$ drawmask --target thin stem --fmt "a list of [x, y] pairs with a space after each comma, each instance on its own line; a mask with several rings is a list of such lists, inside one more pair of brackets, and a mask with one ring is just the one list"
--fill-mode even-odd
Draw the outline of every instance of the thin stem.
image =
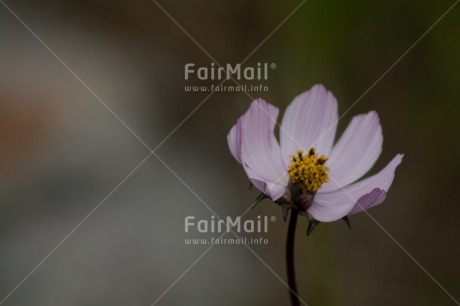
[[293, 306], [299, 306], [300, 304], [298, 294], [295, 274], [294, 255], [294, 251], [295, 231], [297, 222], [298, 214], [297, 209], [291, 209], [291, 214], [288, 229], [288, 233], [286, 247], [286, 261], [288, 280], [289, 289], [291, 304]]

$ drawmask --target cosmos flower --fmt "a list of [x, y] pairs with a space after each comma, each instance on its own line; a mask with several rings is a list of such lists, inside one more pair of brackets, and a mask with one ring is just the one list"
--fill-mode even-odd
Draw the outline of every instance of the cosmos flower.
[[240, 117], [230, 131], [227, 138], [231, 153], [243, 167], [252, 184], [274, 202], [286, 208], [294, 208], [316, 221], [331, 222], [368, 209], [383, 202], [394, 178], [395, 170], [402, 160], [403, 154], [397, 154], [379, 173], [359, 181], [372, 167], [381, 153], [383, 137], [378, 115], [374, 111], [354, 117], [338, 141], [334, 145], [338, 116], [337, 98], [322, 85], [315, 85], [309, 90], [296, 97], [287, 108], [280, 126], [280, 142], [275, 138], [274, 130], [278, 114], [277, 108], [261, 99], [253, 101], [248, 111]]

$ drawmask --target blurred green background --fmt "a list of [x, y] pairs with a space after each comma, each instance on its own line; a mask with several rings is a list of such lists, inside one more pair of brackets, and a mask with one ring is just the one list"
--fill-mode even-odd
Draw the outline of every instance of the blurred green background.
[[[384, 137], [383, 153], [372, 172], [379, 171], [397, 152], [406, 154], [385, 203], [370, 211], [387, 233], [364, 214], [352, 216], [352, 231], [341, 222], [321, 224], [310, 238], [305, 236], [306, 219], [300, 221], [296, 245], [296, 265], [300, 296], [310, 305], [456, 305], [445, 291], [460, 300], [459, 192], [460, 161], [460, 6], [453, 9], [361, 99], [364, 94], [454, 2], [450, 1], [307, 1], [247, 60], [249, 66], [262, 62], [277, 63], [264, 83], [270, 90], [256, 94], [283, 110], [294, 96], [321, 82], [338, 97], [340, 115], [359, 98], [360, 102], [339, 122], [339, 136], [353, 115], [375, 110], [380, 114]], [[209, 219], [212, 214], [156, 157], [151, 157], [37, 269], [33, 270], [128, 174], [149, 152], [3, 5], [0, 9], [0, 299], [5, 298], [32, 269], [33, 273], [2, 305], [151, 305], [208, 247], [184, 245], [184, 218], [189, 215]], [[210, 66], [211, 60], [153, 1], [133, 1], [35, 1], [5, 1], [16, 14], [153, 149], [209, 94], [184, 92], [184, 65]], [[251, 100], [244, 93], [224, 92], [214, 93], [158, 149], [157, 154], [220, 216], [239, 216], [258, 194], [247, 190], [247, 177], [227, 149], [226, 135], [239, 116], [246, 111]], [[243, 246], [215, 246], [158, 301], [157, 305], [288, 305], [288, 291], [272, 271], [285, 281], [284, 247], [287, 224], [282, 222], [280, 208], [266, 200], [245, 217], [254, 219], [259, 215], [278, 216], [278, 221], [270, 224], [269, 245], [251, 246], [271, 270]], [[220, 63], [238, 63], [250, 53], [302, 2], [298, 1], [199, 1], [160, 1], [165, 10]], [[424, 272], [430, 273], [445, 290]], [[407, 251], [402, 250], [389, 234]]]

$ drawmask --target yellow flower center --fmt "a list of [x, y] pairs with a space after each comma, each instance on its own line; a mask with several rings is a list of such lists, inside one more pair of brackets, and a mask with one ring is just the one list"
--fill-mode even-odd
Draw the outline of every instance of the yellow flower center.
[[311, 148], [304, 154], [303, 150], [297, 150], [295, 155], [290, 155], [291, 163], [288, 168], [288, 172], [292, 183], [297, 184], [301, 187], [304, 192], [316, 192], [322, 185], [328, 181], [329, 177], [328, 173], [330, 169], [325, 164], [328, 159], [328, 157], [324, 155], [318, 156], [315, 148]]

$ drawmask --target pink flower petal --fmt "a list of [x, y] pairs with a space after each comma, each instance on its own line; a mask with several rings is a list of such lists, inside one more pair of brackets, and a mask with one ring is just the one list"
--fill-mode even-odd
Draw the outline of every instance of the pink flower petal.
[[286, 167], [289, 165], [289, 156], [295, 153], [297, 149], [307, 150], [314, 146], [319, 154], [329, 155], [332, 147], [336, 130], [338, 115], [338, 108], [336, 99], [331, 92], [327, 91], [325, 87], [321, 85], [315, 85], [310, 90], [303, 93], [296, 97], [287, 108], [284, 115], [280, 131], [280, 141], [283, 157]]
[[227, 137], [230, 150], [234, 156], [243, 166], [248, 176], [257, 188], [271, 197], [274, 202], [284, 194], [288, 181], [287, 171], [282, 160], [280, 147], [274, 135], [274, 129], [278, 113], [278, 109], [261, 99], [257, 99], [251, 103], [249, 110], [238, 120], [236, 125], [231, 130]]
[[385, 200], [386, 196], [387, 193], [383, 190], [378, 188], [374, 188], [371, 192], [364, 195], [360, 198], [353, 208], [348, 214], [349, 215], [364, 211], [373, 206], [377, 205], [381, 203]]
[[255, 187], [268, 196], [274, 201], [278, 200], [279, 199], [284, 196], [286, 199], [290, 199], [290, 194], [286, 186], [278, 184], [267, 182], [260, 181], [255, 179], [251, 179], [251, 182]]
[[337, 220], [351, 213], [360, 212], [362, 208], [366, 209], [381, 203], [384, 199], [394, 178], [394, 174], [395, 170], [402, 160], [403, 155], [397, 154], [389, 164], [382, 170], [378, 173], [368, 178], [341, 189], [330, 192], [317, 193], [312, 205], [306, 210], [311, 216], [319, 221], [325, 222], [329, 222]]
[[237, 161], [241, 164], [241, 143], [242, 139], [241, 135], [242, 133], [241, 124], [239, 124], [239, 119], [236, 124], [232, 127], [227, 137], [227, 140], [229, 147], [231, 153]]
[[319, 192], [327, 192], [339, 189], [352, 183], [366, 174], [375, 163], [381, 153], [383, 138], [378, 116], [376, 112], [370, 112], [367, 114], [359, 115], [354, 117], [337, 143], [333, 148], [329, 157], [327, 164], [330, 169], [330, 180]]

